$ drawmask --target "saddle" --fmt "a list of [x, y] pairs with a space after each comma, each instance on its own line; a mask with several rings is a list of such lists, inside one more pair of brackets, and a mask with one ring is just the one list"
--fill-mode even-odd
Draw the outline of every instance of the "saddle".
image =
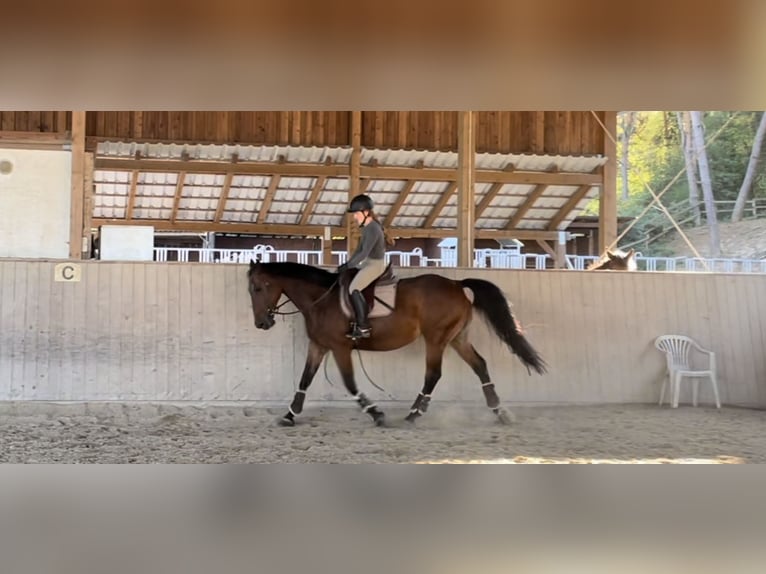
[[[389, 263], [383, 273], [362, 290], [362, 294], [367, 304], [369, 318], [391, 314], [394, 306], [397, 285], [399, 280], [393, 269], [393, 264]], [[349, 317], [353, 317], [353, 312], [348, 290], [351, 282], [359, 270], [353, 267], [342, 273], [339, 281], [341, 294], [341, 306], [345, 314]], [[381, 303], [382, 307], [376, 305], [376, 301]]]

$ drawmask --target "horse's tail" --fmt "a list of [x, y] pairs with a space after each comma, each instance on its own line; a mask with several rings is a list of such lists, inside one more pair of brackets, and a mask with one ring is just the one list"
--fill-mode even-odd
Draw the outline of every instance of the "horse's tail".
[[524, 337], [511, 311], [507, 301], [501, 290], [494, 284], [485, 280], [473, 278], [468, 278], [460, 282], [463, 287], [470, 289], [473, 293], [473, 305], [488, 322], [496, 334], [524, 364], [528, 369], [532, 368], [540, 374], [545, 373], [547, 365], [540, 355]]

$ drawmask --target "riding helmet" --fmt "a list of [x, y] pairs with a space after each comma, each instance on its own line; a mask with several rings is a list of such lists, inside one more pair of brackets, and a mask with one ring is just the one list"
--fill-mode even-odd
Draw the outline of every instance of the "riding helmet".
[[347, 211], [349, 213], [368, 210], [373, 210], [374, 204], [372, 200], [368, 195], [364, 194], [360, 194], [353, 198]]

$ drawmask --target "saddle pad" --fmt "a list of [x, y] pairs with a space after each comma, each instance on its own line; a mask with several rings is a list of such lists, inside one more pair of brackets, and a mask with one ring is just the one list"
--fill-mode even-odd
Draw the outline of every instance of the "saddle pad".
[[[388, 307], [394, 307], [396, 295], [397, 283], [383, 285], [376, 285], [374, 293], [377, 299], [372, 309], [367, 316], [370, 319], [387, 316], [393, 312]], [[348, 300], [348, 292], [345, 290], [341, 290], [340, 297], [340, 302], [342, 310], [345, 316], [350, 319], [354, 319], [355, 316]], [[381, 303], [382, 300], [385, 304]]]

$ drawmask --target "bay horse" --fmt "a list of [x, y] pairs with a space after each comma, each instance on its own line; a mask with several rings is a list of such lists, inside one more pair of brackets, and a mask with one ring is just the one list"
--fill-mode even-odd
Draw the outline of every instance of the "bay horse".
[[631, 248], [628, 252], [620, 250], [607, 250], [605, 254], [598, 260], [589, 265], [586, 270], [598, 270], [637, 271], [637, 263], [635, 257], [635, 250]]
[[468, 330], [474, 308], [485, 317], [497, 337], [517, 355], [523, 364], [541, 374], [546, 373], [546, 363], [523, 335], [501, 290], [491, 282], [475, 278], [455, 280], [431, 273], [408, 278], [393, 279], [396, 289], [390, 312], [383, 311], [383, 316], [370, 313], [371, 337], [354, 341], [347, 338], [351, 317], [344, 311], [341, 298], [350, 277], [356, 270], [349, 270], [340, 274], [309, 265], [290, 262], [255, 263], [251, 260], [247, 275], [255, 326], [266, 331], [274, 326], [278, 303], [284, 294], [303, 315], [309, 340], [308, 354], [298, 388], [286, 414], [278, 421], [283, 426], [294, 426], [296, 416], [302, 412], [306, 393], [323, 359], [329, 351], [333, 354], [347, 391], [354, 397], [362, 411], [368, 413], [376, 425], [384, 425], [384, 412], [358, 389], [353, 373], [352, 352], [354, 348], [369, 351], [389, 351], [401, 348], [422, 336], [426, 344], [426, 367], [424, 383], [405, 420], [413, 422], [426, 412], [434, 389], [442, 374], [442, 359], [447, 346], [451, 346], [479, 378], [487, 405], [505, 425], [511, 421], [509, 413], [501, 406], [484, 359], [469, 341]]

